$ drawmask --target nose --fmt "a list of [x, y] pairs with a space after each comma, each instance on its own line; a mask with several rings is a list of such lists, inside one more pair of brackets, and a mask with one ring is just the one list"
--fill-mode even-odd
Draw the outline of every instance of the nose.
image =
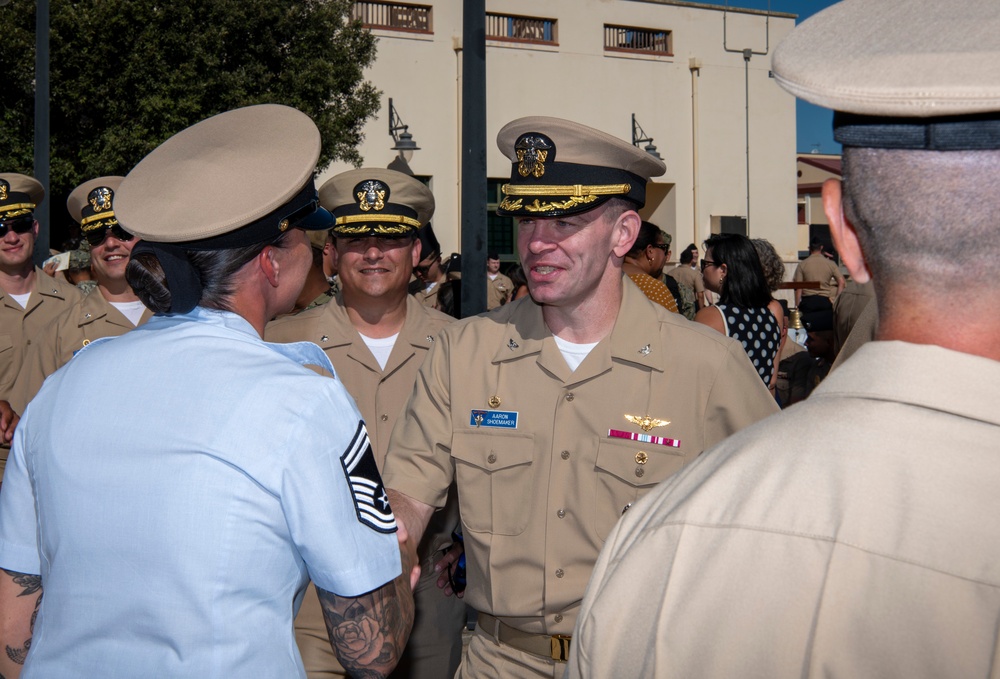
[[381, 249], [379, 239], [375, 238], [369, 238], [366, 244], [366, 247], [364, 253], [365, 259], [371, 261], [377, 261], [384, 257], [384, 253]]
[[551, 251], [555, 246], [556, 241], [553, 223], [549, 220], [538, 220], [527, 224], [522, 224], [520, 227], [529, 252], [536, 255]]

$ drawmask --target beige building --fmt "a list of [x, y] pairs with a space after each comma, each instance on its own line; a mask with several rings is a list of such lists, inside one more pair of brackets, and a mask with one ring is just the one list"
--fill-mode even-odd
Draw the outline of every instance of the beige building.
[[825, 239], [829, 238], [828, 220], [823, 209], [821, 191], [823, 183], [830, 178], [840, 179], [842, 175], [841, 166], [841, 156], [835, 155], [811, 153], [797, 156], [798, 210], [798, 219], [799, 229], [798, 240], [799, 250], [806, 250], [813, 234]]
[[[794, 15], [732, 9], [675, 0], [487, 0], [487, 168], [491, 208], [499, 201], [499, 187], [509, 176], [510, 164], [493, 144], [498, 130], [511, 119], [532, 114], [570, 118], [626, 139], [652, 139], [668, 170], [650, 186], [644, 216], [674, 236], [675, 252], [692, 241], [699, 244], [713, 231], [745, 228], [749, 213], [749, 236], [768, 238], [787, 261], [795, 261], [799, 240], [796, 212], [795, 141], [795, 101], [769, 77], [773, 47], [794, 27]], [[427, 0], [417, 3], [358, 0], [353, 11], [379, 38], [377, 61], [365, 74], [383, 93], [380, 115], [368, 123], [360, 149], [366, 165], [387, 166], [397, 155], [390, 129], [390, 104], [419, 147], [408, 160], [414, 174], [428, 181], [438, 201], [433, 225], [445, 253], [460, 250], [460, 157], [462, 69], [462, 3], [458, 0]], [[513, 222], [489, 214], [489, 246], [508, 260], [516, 259]], [[320, 180], [348, 168], [335, 163]]]

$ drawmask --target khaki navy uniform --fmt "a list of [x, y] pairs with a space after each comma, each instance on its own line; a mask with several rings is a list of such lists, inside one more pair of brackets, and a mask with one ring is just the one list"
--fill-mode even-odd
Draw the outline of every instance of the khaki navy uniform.
[[499, 272], [492, 280], [487, 273], [487, 310], [491, 310], [507, 302], [513, 290], [513, 283], [510, 278]]
[[862, 284], [852, 280], [847, 282], [843, 291], [833, 303], [835, 340], [838, 351], [843, 347], [853, 328], [860, 318], [869, 304], [874, 302], [874, 286], [871, 281]]
[[[82, 298], [80, 290], [66, 281], [52, 278], [36, 267], [34, 288], [29, 298], [27, 308], [23, 308], [8, 294], [0, 288], [0, 400], [10, 400], [12, 388], [24, 359], [25, 352], [39, 331], [68, 309], [75, 302]], [[10, 448], [0, 444], [0, 482], [2, 482], [3, 471]]]
[[[622, 304], [613, 332], [598, 344], [572, 373], [542, 318], [541, 308], [528, 296], [489, 314], [452, 324], [442, 332], [421, 369], [412, 398], [393, 433], [383, 475], [385, 485], [431, 506], [443, 506], [453, 480], [457, 482], [468, 563], [467, 602], [480, 612], [479, 626], [459, 676], [559, 676], [564, 666], [552, 660], [553, 635], [571, 635], [586, 584], [603, 542], [627, 507], [699, 455], [702, 450], [738, 430], [778, 410], [739, 343], [650, 302], [633, 284], [623, 284]], [[650, 435], [678, 440], [677, 447], [620, 438], [645, 432], [626, 416], [647, 425]]]
[[413, 293], [412, 293], [416, 300], [424, 307], [433, 309], [436, 307], [438, 295], [441, 289], [443, 281], [435, 284], [429, 289], [425, 287], [420, 289]]
[[821, 287], [817, 290], [807, 289], [802, 289], [802, 296], [820, 295], [832, 299], [837, 295], [837, 280], [842, 277], [838, 268], [835, 264], [820, 252], [814, 252], [799, 263], [793, 277], [794, 282], [819, 282]]
[[[19, 373], [11, 392], [10, 401], [16, 412], [21, 413], [40, 388], [45, 379], [68, 362], [82, 348], [98, 338], [119, 336], [137, 327], [116, 308], [104, 298], [98, 290], [84, 297], [38, 333], [27, 350]], [[139, 320], [140, 326], [153, 316], [147, 308]]]
[[1000, 610], [1000, 462], [996, 456], [1000, 445], [1000, 363], [932, 346], [893, 342], [870, 342], [830, 376], [799, 406], [735, 435], [630, 510], [609, 539], [594, 572], [581, 612], [568, 677], [996, 677]]
[[[407, 295], [407, 316], [383, 371], [350, 321], [340, 295], [328, 304], [274, 321], [265, 328], [265, 340], [272, 342], [310, 341], [319, 345], [329, 357], [340, 379], [355, 401], [364, 419], [379, 468], [383, 468], [392, 429], [412, 391], [418, 369], [442, 328], [455, 319], [435, 310], [424, 307], [415, 299]], [[466, 606], [463, 600], [453, 596], [447, 598], [436, 585], [438, 575], [432, 570], [440, 551], [452, 545], [452, 532], [459, 522], [457, 503], [454, 498], [447, 508], [435, 514], [419, 548], [422, 572], [415, 594], [416, 619], [406, 652], [393, 676], [408, 676], [430, 679], [444, 676], [461, 653], [461, 630], [466, 620]], [[311, 583], [295, 621], [297, 642], [309, 678], [344, 676], [343, 671], [330, 671], [340, 666], [332, 650], [317, 596]]]
[[836, 370], [862, 346], [867, 343], [874, 340], [878, 327], [879, 316], [877, 303], [874, 296], [864, 308], [852, 326], [850, 333], [838, 352], [837, 356], [830, 370]]

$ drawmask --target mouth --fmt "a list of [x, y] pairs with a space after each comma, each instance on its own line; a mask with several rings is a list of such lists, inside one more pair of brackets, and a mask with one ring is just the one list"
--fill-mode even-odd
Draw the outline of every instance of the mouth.
[[364, 268], [359, 271], [364, 275], [374, 275], [385, 274], [389, 273], [389, 270], [385, 268], [380, 268], [371, 267], [367, 268]]
[[127, 255], [110, 255], [105, 258], [105, 262], [115, 262], [121, 260], [127, 260]]
[[561, 270], [557, 267], [549, 265], [535, 265], [530, 267], [530, 271], [540, 277], [547, 277]]

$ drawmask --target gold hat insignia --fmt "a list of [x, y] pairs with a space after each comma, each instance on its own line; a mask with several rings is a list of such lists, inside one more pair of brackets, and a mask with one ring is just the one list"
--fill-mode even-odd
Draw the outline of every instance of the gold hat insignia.
[[95, 212], [99, 212], [111, 209], [113, 193], [109, 187], [99, 187], [89, 192], [88, 201]]
[[646, 416], [641, 417], [633, 415], [625, 414], [624, 417], [630, 422], [640, 427], [644, 432], [648, 432], [652, 429], [670, 424], [670, 421], [653, 418]]
[[545, 170], [545, 163], [553, 146], [546, 138], [540, 135], [525, 135], [516, 142], [515, 149], [518, 160], [518, 172], [523, 178], [531, 175], [537, 178], [543, 177]]
[[370, 210], [381, 211], [385, 206], [385, 200], [387, 192], [387, 186], [381, 182], [376, 180], [369, 180], [362, 184], [357, 194], [357, 199], [361, 210], [366, 212]]
[[9, 184], [6, 180], [0, 180], [0, 200], [7, 200], [8, 196]]

